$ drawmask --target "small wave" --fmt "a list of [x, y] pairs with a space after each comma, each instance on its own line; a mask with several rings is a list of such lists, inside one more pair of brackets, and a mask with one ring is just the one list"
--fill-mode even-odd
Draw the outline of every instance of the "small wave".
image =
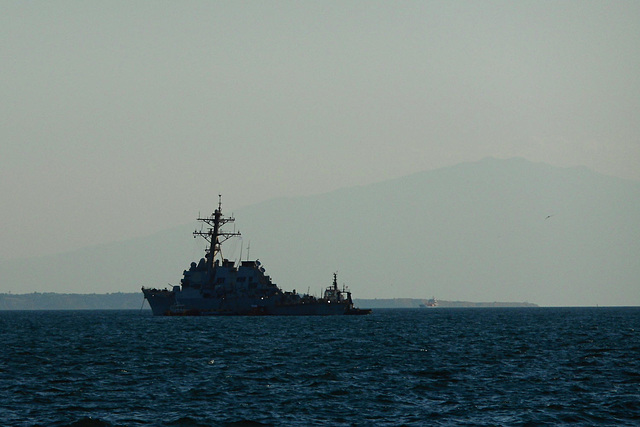
[[58, 427], [109, 427], [113, 425], [106, 421], [104, 421], [98, 418], [86, 417], [77, 420], [71, 423], [67, 424], [62, 424]]
[[210, 424], [203, 423], [191, 417], [187, 416], [185, 417], [181, 417], [175, 420], [165, 423], [166, 426], [185, 427], [210, 427]]
[[267, 424], [256, 421], [250, 420], [238, 420], [240, 421], [235, 421], [223, 424], [224, 427], [256, 427], [263, 426], [267, 427], [269, 426], [273, 426], [273, 424]]
[[439, 380], [453, 380], [453, 374], [450, 370], [427, 369], [423, 369], [419, 370], [413, 371], [413, 375], [424, 378]]

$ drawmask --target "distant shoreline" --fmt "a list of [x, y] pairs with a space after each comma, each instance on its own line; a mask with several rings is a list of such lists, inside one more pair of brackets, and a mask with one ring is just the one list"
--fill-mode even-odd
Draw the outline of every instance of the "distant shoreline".
[[526, 302], [481, 302], [459, 301], [437, 300], [437, 306], [433, 307], [427, 306], [428, 299], [402, 298], [396, 298], [394, 299], [354, 299], [354, 302], [357, 306], [369, 308], [420, 308], [423, 304], [425, 309], [436, 309], [440, 307], [446, 308], [467, 307], [471, 308], [474, 307], [538, 307], [537, 304]]
[[[88, 310], [111, 309], [149, 309], [148, 304], [144, 301], [142, 293], [124, 293], [90, 294], [40, 293], [36, 292], [25, 294], [14, 294], [0, 293], [0, 310]], [[362, 308], [419, 308], [427, 303], [428, 299], [401, 298], [393, 299], [354, 299], [355, 305]], [[526, 302], [475, 302], [438, 300], [438, 307], [428, 307], [424, 309], [462, 307], [539, 307], [535, 304]]]

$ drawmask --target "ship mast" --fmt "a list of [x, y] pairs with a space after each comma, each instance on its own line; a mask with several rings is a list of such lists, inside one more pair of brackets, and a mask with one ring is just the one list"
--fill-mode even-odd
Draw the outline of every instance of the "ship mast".
[[207, 252], [207, 268], [212, 270], [215, 257], [219, 254], [221, 254], [221, 244], [225, 241], [232, 237], [241, 235], [240, 231], [234, 232], [223, 232], [221, 229], [223, 225], [235, 221], [235, 217], [222, 217], [221, 200], [221, 195], [219, 195], [219, 204], [217, 209], [208, 217], [199, 217], [197, 220], [205, 223], [209, 226], [207, 231], [193, 231], [194, 238], [197, 236], [203, 237], [209, 244], [209, 248]]

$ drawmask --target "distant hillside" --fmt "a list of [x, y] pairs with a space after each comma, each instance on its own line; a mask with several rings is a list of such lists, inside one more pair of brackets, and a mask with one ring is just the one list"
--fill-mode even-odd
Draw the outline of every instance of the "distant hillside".
[[[260, 259], [275, 282], [285, 289], [317, 294], [332, 281], [332, 273], [337, 270], [339, 283], [348, 285], [356, 298], [394, 299], [400, 296], [417, 299], [435, 295], [451, 300], [492, 301], [529, 301], [548, 306], [640, 305], [639, 281], [640, 269], [640, 182], [604, 176], [583, 168], [559, 168], [520, 159], [486, 159], [378, 183], [314, 196], [276, 199], [234, 211], [244, 241], [227, 241], [223, 254], [230, 259], [238, 259], [242, 247], [244, 259], [250, 241], [250, 257]], [[137, 292], [142, 285], [160, 287], [179, 283], [182, 271], [203, 255], [204, 244], [191, 236], [196, 221], [144, 238], [98, 246], [54, 256], [0, 262], [0, 289], [14, 293], [41, 292], [98, 293]], [[213, 195], [185, 208], [185, 219], [195, 218], [199, 211], [213, 211], [218, 201]]]
[[[355, 298], [423, 298], [435, 295], [449, 300], [476, 301], [527, 301], [550, 306], [640, 305], [640, 225], [640, 183], [601, 175], [584, 168], [559, 168], [520, 159], [487, 159], [420, 173], [394, 180], [366, 186], [346, 189], [312, 197], [272, 200], [237, 212], [237, 224], [251, 242], [251, 253], [260, 257], [269, 272], [283, 285], [303, 289], [311, 277], [311, 291], [330, 281], [330, 271], [339, 270], [338, 280], [350, 286]], [[326, 283], [317, 282], [326, 276]]]
[[[0, 294], [0, 310], [98, 310], [103, 309], [107, 310], [120, 309], [149, 309], [148, 303], [142, 304], [143, 298], [141, 293], [86, 294], [31, 293], [29, 294]], [[362, 308], [417, 308], [427, 300], [421, 299], [398, 298], [394, 299], [358, 299], [354, 300], [355, 305]], [[439, 307], [526, 307], [535, 306], [535, 304], [523, 303], [504, 303], [500, 302], [486, 303], [454, 301], [439, 301]]]

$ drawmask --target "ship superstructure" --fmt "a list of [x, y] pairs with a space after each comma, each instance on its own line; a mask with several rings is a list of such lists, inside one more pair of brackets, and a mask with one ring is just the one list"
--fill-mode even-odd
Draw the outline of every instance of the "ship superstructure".
[[235, 221], [234, 217], [225, 217], [222, 213], [221, 199], [219, 198], [218, 208], [209, 216], [197, 218], [203, 225], [203, 230], [193, 232], [194, 237], [202, 237], [209, 243], [204, 256], [198, 263], [192, 262], [189, 270], [184, 270], [181, 284], [169, 289], [142, 288], [145, 299], [148, 301], [154, 315], [324, 315], [367, 314], [372, 311], [355, 308], [353, 304], [350, 291], [338, 287], [336, 273], [331, 286], [327, 287], [322, 297], [283, 291], [265, 273], [265, 269], [257, 259], [237, 262], [226, 259], [222, 256], [222, 243], [231, 238], [240, 236], [240, 231], [226, 232], [221, 229], [224, 225]]

